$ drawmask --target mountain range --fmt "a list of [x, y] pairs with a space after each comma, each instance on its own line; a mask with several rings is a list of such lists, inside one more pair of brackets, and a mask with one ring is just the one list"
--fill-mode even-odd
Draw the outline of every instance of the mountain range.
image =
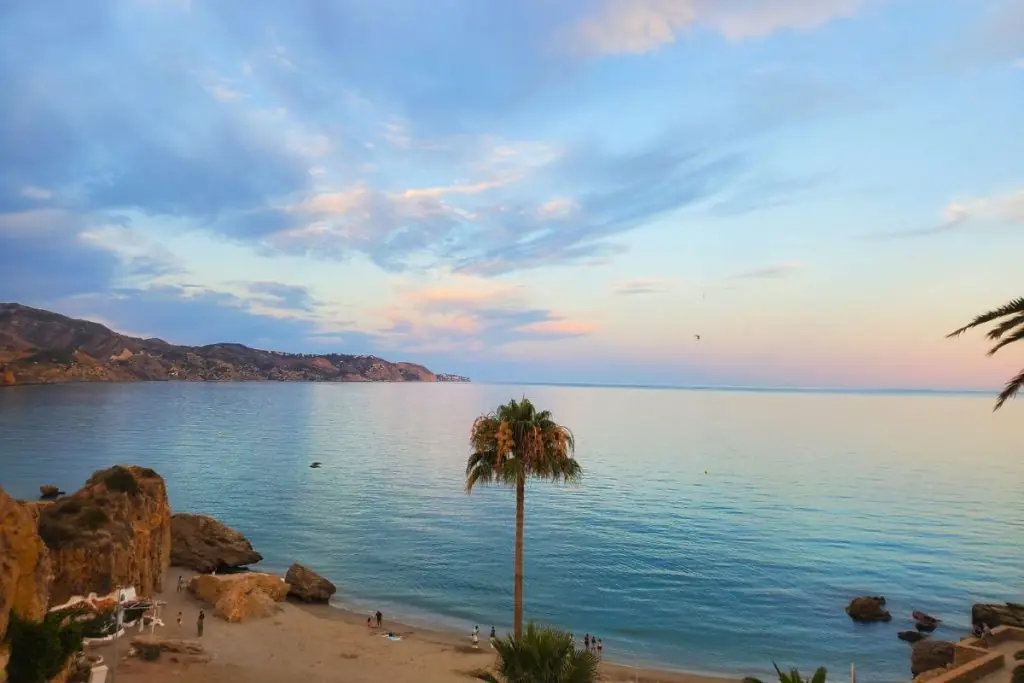
[[375, 356], [338, 354], [297, 354], [255, 349], [236, 343], [219, 343], [203, 346], [174, 345], [157, 338], [142, 339], [118, 333], [96, 322], [71, 318], [60, 314], [15, 303], [0, 303], [0, 385], [14, 385], [93, 381], [251, 381], [268, 380], [291, 381], [470, 381], [466, 378], [448, 374], [436, 375], [424, 366], [412, 363], [388, 361]]

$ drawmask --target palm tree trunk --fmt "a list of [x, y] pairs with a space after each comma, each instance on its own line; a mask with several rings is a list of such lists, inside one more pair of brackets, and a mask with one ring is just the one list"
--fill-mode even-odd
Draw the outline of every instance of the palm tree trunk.
[[523, 562], [525, 495], [525, 477], [521, 477], [516, 485], [516, 526], [514, 572], [514, 633], [516, 640], [520, 638], [522, 632], [523, 610]]

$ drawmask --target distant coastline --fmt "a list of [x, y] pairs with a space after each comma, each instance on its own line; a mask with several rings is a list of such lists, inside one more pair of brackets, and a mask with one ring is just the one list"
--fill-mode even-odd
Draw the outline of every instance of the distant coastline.
[[175, 345], [156, 338], [143, 339], [120, 334], [100, 324], [14, 303], [0, 303], [0, 387], [75, 382], [203, 381], [404, 382], [470, 382], [468, 377], [445, 373], [436, 374], [424, 366], [414, 363], [390, 361], [371, 355], [293, 353], [257, 349], [236, 343], [219, 343], [202, 346]]

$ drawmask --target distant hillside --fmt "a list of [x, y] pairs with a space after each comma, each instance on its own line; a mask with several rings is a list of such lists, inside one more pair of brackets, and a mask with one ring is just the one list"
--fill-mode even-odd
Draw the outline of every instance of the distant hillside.
[[59, 314], [12, 303], [0, 303], [0, 385], [11, 385], [90, 381], [145, 381], [168, 380], [199, 381], [240, 381], [263, 380], [298, 381], [440, 381], [435, 374], [421, 365], [387, 361], [373, 356], [293, 354], [260, 350], [233, 343], [221, 343], [198, 347], [173, 345], [158, 339], [141, 339], [117, 333], [98, 323], [70, 318]]

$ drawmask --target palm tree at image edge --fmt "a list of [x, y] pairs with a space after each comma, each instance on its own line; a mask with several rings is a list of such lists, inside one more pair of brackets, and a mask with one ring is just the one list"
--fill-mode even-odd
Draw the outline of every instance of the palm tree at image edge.
[[508, 636], [494, 641], [497, 658], [495, 667], [498, 678], [488, 672], [478, 677], [482, 680], [492, 683], [592, 683], [598, 680], [598, 659], [596, 655], [581, 648], [576, 648], [571, 635], [562, 630], [540, 627], [531, 622], [520, 636]]
[[[955, 338], [967, 331], [999, 320], [985, 336], [996, 343], [986, 354], [991, 356], [1009, 344], [1024, 340], [1024, 296], [1011, 301], [1003, 306], [977, 316], [971, 322], [947, 335], [947, 338]], [[997, 398], [994, 410], [1001, 408], [1005, 402], [1016, 395], [1024, 385], [1024, 368], [1007, 382]]]
[[553, 420], [550, 410], [538, 411], [526, 397], [518, 401], [512, 400], [474, 421], [470, 436], [471, 455], [467, 459], [465, 488], [468, 494], [478, 485], [500, 485], [514, 488], [516, 493], [516, 513], [514, 579], [514, 634], [516, 639], [522, 635], [523, 609], [523, 544], [525, 509], [525, 486], [527, 479], [536, 479], [574, 485], [579, 483], [582, 477], [582, 468], [574, 458], [575, 440], [571, 431]]

